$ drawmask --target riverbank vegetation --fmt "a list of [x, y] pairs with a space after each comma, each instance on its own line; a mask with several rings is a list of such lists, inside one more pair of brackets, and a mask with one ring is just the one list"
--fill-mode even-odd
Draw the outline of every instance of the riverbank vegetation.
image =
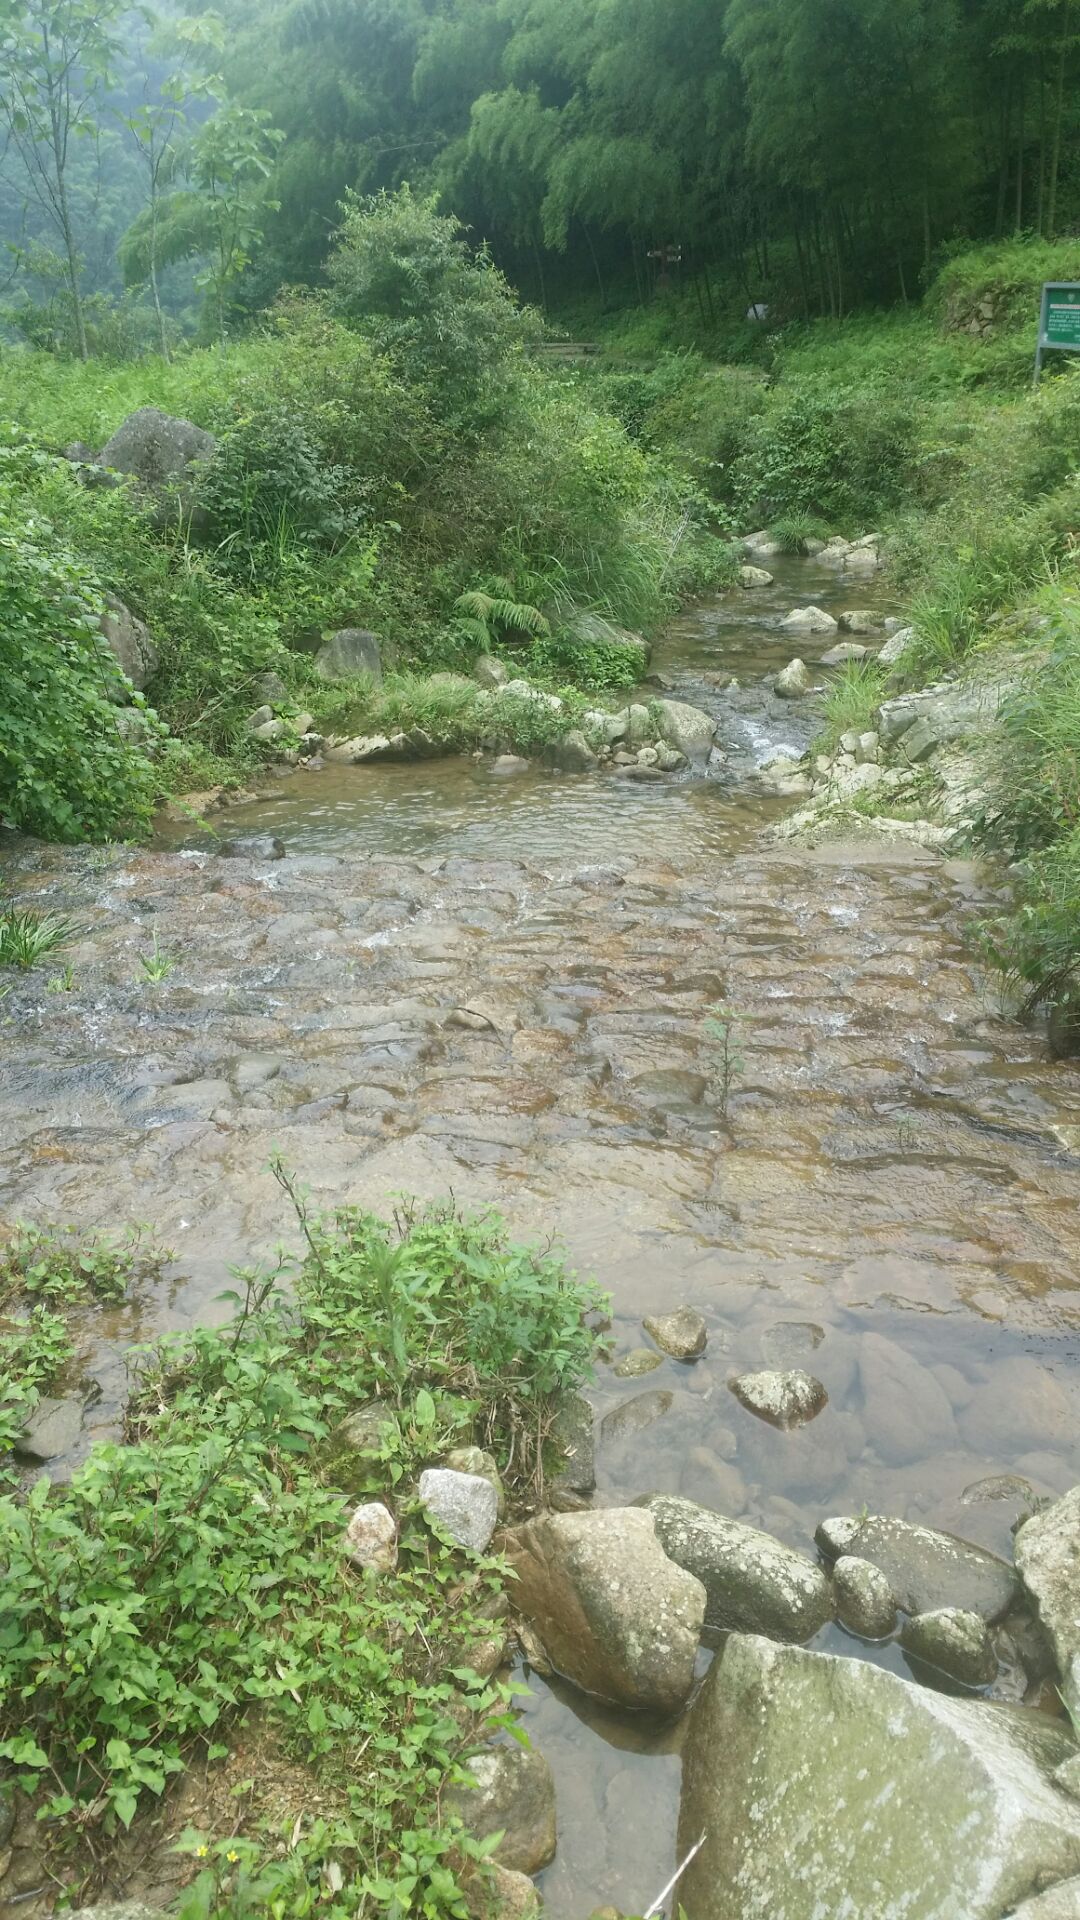
[[[280, 1168], [303, 1229], [305, 1255], [267, 1275], [241, 1274], [231, 1322], [178, 1335], [141, 1354], [123, 1444], [99, 1445], [68, 1485], [0, 1500], [4, 1568], [0, 1649], [0, 1758], [40, 1815], [46, 1870], [68, 1889], [96, 1890], [137, 1865], [123, 1837], [146, 1808], [157, 1808], [158, 1875], [193, 1881], [181, 1910], [188, 1916], [323, 1912], [463, 1916], [462, 1880], [483, 1875], [491, 1847], [472, 1840], [450, 1803], [450, 1787], [468, 1782], [467, 1754], [506, 1720], [510, 1692], [490, 1676], [504, 1635], [503, 1569], [496, 1557], [466, 1552], [427, 1518], [415, 1491], [420, 1470], [465, 1445], [496, 1463], [515, 1511], [537, 1499], [556, 1398], [589, 1374], [594, 1341], [584, 1317], [598, 1299], [551, 1255], [511, 1245], [497, 1220], [408, 1207], [390, 1224], [354, 1209], [316, 1218]], [[5, 1253], [4, 1295], [30, 1296], [40, 1352], [44, 1314], [63, 1330], [56, 1309], [90, 1293], [114, 1300], [127, 1282], [139, 1247], [75, 1247], [56, 1235], [23, 1233]], [[396, 1517], [393, 1564], [367, 1571], [351, 1562], [344, 1529], [355, 1502], [378, 1496]], [[195, 1759], [228, 1840], [189, 1830], [173, 1786]], [[259, 1746], [264, 1781], [239, 1788], [229, 1757], [240, 1740]], [[21, 1414], [36, 1393], [37, 1376], [26, 1379]]]

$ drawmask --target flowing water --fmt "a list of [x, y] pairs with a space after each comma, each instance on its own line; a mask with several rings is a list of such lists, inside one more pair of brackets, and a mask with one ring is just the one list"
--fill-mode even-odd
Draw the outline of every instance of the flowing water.
[[[76, 914], [75, 991], [44, 993], [41, 973], [16, 984], [0, 1012], [0, 1204], [5, 1214], [96, 1226], [146, 1219], [177, 1252], [162, 1283], [93, 1327], [84, 1449], [115, 1420], [131, 1340], [219, 1313], [231, 1263], [267, 1257], [290, 1227], [266, 1163], [277, 1146], [320, 1200], [388, 1206], [403, 1191], [497, 1204], [519, 1235], [555, 1236], [613, 1293], [615, 1358], [641, 1343], [640, 1316], [686, 1300], [705, 1313], [711, 1334], [704, 1359], [624, 1380], [606, 1366], [597, 1382], [599, 1501], [664, 1489], [743, 1517], [806, 1549], [822, 1515], [869, 1508], [926, 1520], [1003, 1549], [1018, 1503], [991, 1478], [1019, 1474], [1041, 1492], [1060, 1492], [1079, 1478], [1076, 1303], [1080, 1272], [1080, 1074], [1002, 1018], [963, 937], [989, 896], [973, 869], [901, 847], [775, 848], [761, 834], [780, 807], [754, 786], [753, 767], [781, 744], [801, 752], [814, 721], [763, 686], [793, 650], [777, 623], [792, 603], [875, 604], [810, 563], [784, 562], [774, 588], [697, 607], [673, 624], [653, 663], [672, 693], [716, 712], [727, 759], [709, 775], [640, 786], [610, 775], [497, 777], [480, 761], [294, 773], [272, 797], [228, 815], [223, 832], [273, 831], [288, 849], [279, 862], [224, 859], [195, 832], [151, 851], [46, 849], [9, 837], [4, 874], [23, 900]], [[678, 1729], [651, 1727], [532, 1677], [526, 1720], [558, 1775], [560, 1848], [541, 1885], [554, 1920], [609, 1902], [640, 1912], [670, 1873], [679, 1778]], [[824, 1414], [795, 1433], [776, 1432], [740, 1407], [728, 1377], [764, 1363], [810, 1366], [831, 1396]], [[725, 1129], [717, 1112], [709, 1007], [721, 1000], [735, 1011], [742, 1060]], [[155, 941], [178, 961], [161, 985], [138, 984], [139, 958]], [[443, 1023], [460, 1006], [488, 1016], [482, 1032]]]

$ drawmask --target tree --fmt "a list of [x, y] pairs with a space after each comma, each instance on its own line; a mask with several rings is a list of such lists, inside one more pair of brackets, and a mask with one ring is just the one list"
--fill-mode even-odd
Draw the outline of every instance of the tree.
[[266, 184], [272, 172], [273, 158], [285, 136], [281, 130], [268, 125], [269, 114], [261, 110], [226, 102], [202, 128], [193, 145], [191, 175], [205, 214], [210, 261], [197, 283], [208, 289], [213, 301], [218, 342], [225, 345], [228, 294], [251, 259], [253, 250], [262, 238], [261, 220], [264, 210], [276, 208], [277, 202], [266, 197]]
[[[162, 258], [162, 213], [163, 191], [174, 178], [180, 161], [180, 144], [187, 130], [186, 106], [192, 97], [209, 94], [214, 84], [210, 78], [191, 78], [188, 64], [206, 49], [223, 50], [224, 26], [219, 15], [208, 13], [174, 22], [168, 38], [180, 53], [177, 67], [161, 82], [156, 99], [145, 98], [124, 120], [144, 170], [147, 198], [145, 217], [138, 222], [134, 245], [128, 242], [128, 264], [145, 259], [145, 280], [150, 286], [162, 356], [170, 358], [168, 339], [161, 303], [158, 276]], [[169, 222], [170, 238], [169, 257], [175, 258], [177, 227], [175, 217]]]
[[125, 0], [0, 0], [0, 111], [11, 143], [21, 160], [34, 197], [61, 239], [78, 352], [84, 361], [89, 357], [80, 286], [80, 259], [69, 193], [69, 176], [73, 143], [98, 134], [100, 106], [112, 83], [112, 64], [119, 50], [118, 28]]

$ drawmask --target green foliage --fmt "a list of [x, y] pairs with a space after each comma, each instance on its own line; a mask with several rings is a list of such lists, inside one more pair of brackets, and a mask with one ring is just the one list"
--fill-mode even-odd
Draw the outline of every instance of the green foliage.
[[255, 581], [269, 569], [276, 577], [298, 545], [334, 550], [348, 539], [359, 523], [359, 504], [349, 498], [347, 469], [327, 461], [302, 415], [271, 400], [241, 416], [227, 432], [199, 478], [197, 493], [199, 511], [218, 555], [230, 575]]
[[329, 265], [336, 309], [352, 325], [363, 330], [413, 385], [432, 393], [439, 405], [460, 428], [475, 427], [486, 417], [505, 380], [506, 371], [535, 327], [488, 256], [470, 249], [456, 219], [437, 213], [437, 197], [417, 198], [405, 185], [395, 195], [346, 196], [339, 240]]
[[10, 906], [0, 910], [0, 965], [29, 970], [49, 953], [76, 937], [78, 930], [73, 922], [63, 916]]
[[741, 1042], [741, 1021], [732, 1006], [718, 1002], [712, 1005], [704, 1024], [705, 1038], [713, 1050], [715, 1063], [713, 1073], [717, 1094], [717, 1103], [722, 1119], [727, 1122], [731, 1094], [745, 1063]]
[[161, 948], [156, 933], [150, 951], [139, 956], [140, 978], [148, 984], [156, 984], [166, 979], [176, 966], [176, 957]]
[[1000, 972], [1007, 987], [1020, 997], [1021, 1011], [1029, 1017], [1042, 1008], [1062, 1013], [1075, 1025], [1080, 1006], [1080, 828], [1073, 827], [1045, 851], [1028, 857], [1016, 875], [1018, 899], [1011, 913], [978, 928], [982, 948], [991, 964]]
[[822, 705], [824, 724], [818, 747], [820, 751], [835, 751], [841, 736], [848, 732], [864, 732], [876, 725], [877, 711], [886, 695], [886, 674], [872, 663], [851, 661], [843, 665], [831, 679]]
[[825, 521], [811, 513], [793, 513], [775, 520], [769, 528], [770, 537], [787, 553], [805, 555], [813, 541], [820, 541], [828, 537], [829, 529]]
[[908, 492], [914, 451], [914, 423], [909, 403], [883, 386], [824, 385], [812, 387], [804, 384], [778, 387], [762, 411], [752, 418], [733, 473], [734, 497], [745, 519], [757, 523], [797, 515], [824, 521], [833, 527], [866, 522], [897, 506]]
[[207, 1863], [187, 1897], [188, 1915], [307, 1912], [320, 1885], [331, 1888], [334, 1912], [463, 1917], [459, 1871], [485, 1854], [437, 1811], [440, 1787], [462, 1776], [460, 1756], [508, 1697], [468, 1671], [468, 1650], [500, 1585], [497, 1565], [446, 1549], [425, 1526], [404, 1478], [397, 1484], [398, 1568], [375, 1579], [350, 1569], [341, 1552], [345, 1508], [325, 1460], [330, 1432], [347, 1412], [381, 1394], [418, 1438], [407, 1469], [414, 1473], [435, 1436], [438, 1403], [455, 1400], [473, 1426], [525, 1475], [543, 1434], [551, 1395], [588, 1368], [593, 1343], [581, 1320], [594, 1295], [569, 1280], [556, 1259], [510, 1246], [497, 1222], [408, 1210], [392, 1228], [350, 1208], [327, 1220], [312, 1218], [281, 1171], [298, 1205], [309, 1251], [289, 1291], [277, 1284], [286, 1271], [247, 1280], [231, 1325], [177, 1335], [146, 1354], [126, 1445], [101, 1445], [64, 1488], [41, 1479], [24, 1502], [0, 1500], [0, 1754], [55, 1821], [93, 1824], [106, 1843], [201, 1750], [213, 1764], [238, 1718], [257, 1711], [265, 1734], [320, 1774], [331, 1817], [282, 1856], [261, 1857], [253, 1844], [188, 1835], [189, 1850]]
[[[70, 841], [145, 832], [149, 822], [155, 781], [147, 758], [121, 736], [110, 694], [119, 681], [119, 670], [99, 627], [104, 594], [91, 569], [73, 554], [55, 529], [27, 514], [18, 486], [18, 469], [27, 456], [0, 452], [0, 602], [5, 610], [0, 632], [0, 810], [22, 831]], [[152, 714], [145, 715], [151, 739], [157, 731]]]

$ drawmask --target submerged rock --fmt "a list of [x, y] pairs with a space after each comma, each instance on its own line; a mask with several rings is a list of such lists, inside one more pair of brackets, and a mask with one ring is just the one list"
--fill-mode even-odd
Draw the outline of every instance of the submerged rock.
[[826, 1519], [817, 1530], [817, 1542], [826, 1555], [853, 1554], [876, 1565], [887, 1577], [898, 1605], [909, 1614], [933, 1612], [943, 1608], [958, 1608], [976, 1613], [988, 1623], [1002, 1618], [1016, 1597], [1018, 1581], [1014, 1569], [990, 1552], [943, 1532], [884, 1516]]
[[550, 1767], [542, 1753], [531, 1747], [524, 1749], [515, 1745], [488, 1749], [462, 1762], [476, 1785], [455, 1787], [447, 1797], [450, 1810], [458, 1814], [474, 1839], [481, 1841], [500, 1831], [502, 1836], [493, 1855], [504, 1868], [527, 1875], [539, 1872], [555, 1856], [557, 1839], [555, 1786]]
[[798, 1641], [810, 1638], [832, 1615], [832, 1598], [828, 1578], [810, 1559], [758, 1529], [677, 1496], [648, 1495], [643, 1504], [655, 1521], [656, 1531], [667, 1555], [703, 1583], [707, 1596], [706, 1622], [710, 1627], [764, 1633], [777, 1639]]
[[242, 858], [265, 862], [279, 860], [285, 857], [286, 850], [284, 843], [279, 837], [267, 833], [238, 836], [221, 842], [215, 850], [219, 858]]
[[815, 1418], [828, 1403], [828, 1394], [822, 1383], [807, 1372], [798, 1369], [786, 1371], [766, 1370], [738, 1376], [729, 1382], [731, 1391], [747, 1409], [774, 1426], [786, 1430], [800, 1426]]
[[644, 1376], [660, 1367], [663, 1363], [661, 1355], [651, 1349], [640, 1347], [631, 1350], [620, 1358], [612, 1368], [615, 1378], [631, 1378]]
[[906, 1619], [899, 1638], [905, 1651], [969, 1687], [988, 1686], [997, 1676], [998, 1662], [985, 1622], [978, 1614], [955, 1608], [943, 1608]]
[[708, 1338], [707, 1324], [700, 1312], [687, 1305], [682, 1305], [666, 1314], [646, 1316], [642, 1322], [644, 1329], [662, 1351], [671, 1357], [685, 1361], [696, 1359], [705, 1351]]
[[473, 1473], [464, 1473], [445, 1468], [426, 1469], [420, 1476], [419, 1497], [429, 1519], [437, 1525], [440, 1531], [459, 1545], [482, 1554], [490, 1542], [498, 1516], [498, 1495], [489, 1478]]
[[1026, 1520], [1016, 1535], [1015, 1558], [1024, 1587], [1035, 1605], [1040, 1623], [1050, 1640], [1063, 1684], [1063, 1696], [1071, 1713], [1080, 1714], [1080, 1487], [1076, 1487], [1043, 1511]]
[[644, 1431], [670, 1410], [673, 1403], [673, 1395], [670, 1391], [658, 1388], [641, 1393], [624, 1402], [603, 1417], [600, 1428], [602, 1441], [608, 1445], [619, 1443]]
[[506, 1552], [517, 1579], [514, 1602], [536, 1630], [555, 1669], [586, 1691], [630, 1709], [676, 1712], [684, 1703], [692, 1685], [699, 1637], [705, 1613], [705, 1591], [700, 1582], [671, 1561], [663, 1551], [651, 1514], [638, 1506], [584, 1513], [542, 1514], [508, 1537]]
[[833, 1567], [833, 1586], [838, 1620], [849, 1631], [869, 1640], [883, 1640], [891, 1637], [897, 1625], [897, 1610], [893, 1593], [887, 1577], [873, 1563], [850, 1554], [842, 1554]]
[[1080, 1810], [1051, 1784], [1051, 1770], [1075, 1747], [1070, 1735], [1045, 1717], [987, 1703], [954, 1699], [869, 1664], [735, 1635], [714, 1663], [692, 1712], [686, 1745], [679, 1836], [680, 1856], [706, 1834], [706, 1843], [681, 1880], [679, 1899], [695, 1920], [805, 1920], [812, 1914], [866, 1920], [997, 1920], [1037, 1884], [1080, 1871]]
[[831, 648], [820, 657], [820, 665], [827, 667], [837, 667], [853, 663], [858, 664], [866, 660], [868, 653], [866, 646], [856, 642], [841, 642]]

